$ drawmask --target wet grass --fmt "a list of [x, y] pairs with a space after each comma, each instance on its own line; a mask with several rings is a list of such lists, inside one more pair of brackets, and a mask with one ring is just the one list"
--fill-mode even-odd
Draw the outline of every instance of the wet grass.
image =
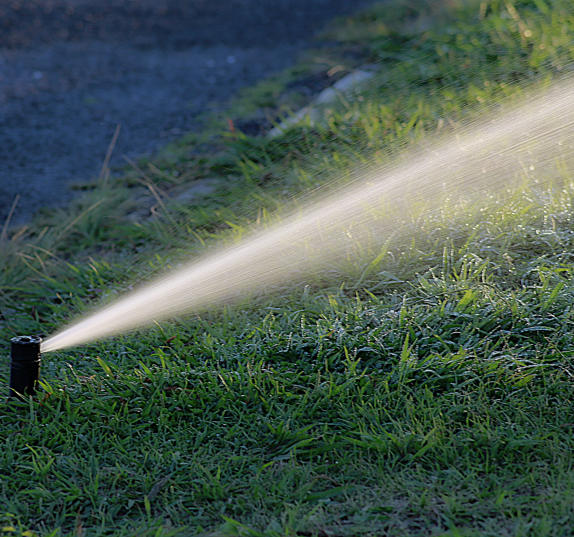
[[[360, 255], [319, 278], [279, 288], [263, 299], [185, 317], [123, 337], [44, 357], [42, 390], [34, 402], [0, 408], [0, 533], [10, 536], [197, 535], [226, 536], [568, 536], [574, 523], [573, 408], [574, 184], [569, 170], [559, 170], [548, 188], [525, 186], [487, 204], [454, 198], [436, 211], [405, 214], [403, 230], [376, 251], [365, 245]], [[346, 46], [380, 65], [379, 75], [360, 100], [342, 102], [325, 111], [323, 125], [302, 124], [276, 139], [247, 136], [223, 119], [202, 136], [194, 135], [169, 148], [155, 162], [141, 162], [120, 180], [94, 186], [77, 208], [44, 217], [5, 241], [0, 279], [3, 340], [15, 334], [49, 332], [80, 313], [221, 240], [236, 241], [253, 225], [264, 225], [293, 198], [332, 180], [334, 168], [342, 173], [372, 158], [385, 162], [404, 147], [492, 109], [504, 99], [561, 76], [572, 64], [574, 11], [567, 0], [517, 2], [488, 2], [434, 13], [434, 22], [417, 18], [417, 9], [429, 13], [426, 2], [410, 2], [392, 14], [384, 7], [331, 27], [337, 59]], [[177, 196], [202, 179], [220, 179], [214, 194], [185, 201]], [[274, 81], [251, 94], [255, 102], [264, 97], [269, 118], [283, 113], [267, 96], [281, 87]], [[238, 115], [251, 113], [248, 94], [228, 113]], [[0, 381], [6, 385], [8, 358], [4, 357]]]

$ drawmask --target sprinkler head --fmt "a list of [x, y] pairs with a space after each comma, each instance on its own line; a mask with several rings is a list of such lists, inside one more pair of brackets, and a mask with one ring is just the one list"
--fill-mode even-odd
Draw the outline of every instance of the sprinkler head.
[[37, 336], [19, 336], [11, 339], [11, 363], [10, 386], [9, 398], [15, 398], [24, 399], [35, 394], [36, 388], [39, 378], [39, 372], [41, 359], [40, 348], [42, 339]]

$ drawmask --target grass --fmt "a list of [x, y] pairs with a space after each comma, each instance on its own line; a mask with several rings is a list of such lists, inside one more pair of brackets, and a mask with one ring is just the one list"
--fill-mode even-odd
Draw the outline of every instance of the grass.
[[[200, 535], [219, 536], [568, 536], [574, 524], [573, 405], [574, 184], [569, 170], [560, 171], [555, 185], [542, 192], [526, 185], [485, 208], [475, 202], [454, 200], [431, 213], [405, 215], [404, 232], [377, 251], [366, 248], [347, 270], [282, 289], [254, 303], [233, 304], [102, 342], [44, 357], [41, 394], [20, 407], [0, 406], [0, 534], [8, 536]], [[533, 86], [548, 83], [568, 70], [573, 58], [574, 9], [568, 0], [524, 0], [453, 4], [436, 11], [436, 2], [411, 1], [392, 11], [383, 5], [333, 25], [325, 34], [334, 44], [320, 53], [322, 64], [309, 59], [294, 71], [251, 90], [233, 103], [223, 118], [209, 117], [205, 133], [186, 136], [152, 162], [141, 162], [116, 181], [83, 185], [88, 194], [72, 209], [39, 216], [27, 229], [14, 231], [4, 240], [0, 281], [3, 340], [15, 334], [51, 332], [95, 303], [106, 301], [187, 256], [198, 256], [216, 241], [237, 241], [252, 225], [264, 225], [293, 198], [332, 180], [335, 168], [342, 175], [372, 158], [383, 163], [405, 147], [477, 116]], [[345, 63], [345, 58], [379, 64], [379, 75], [360, 100], [346, 101], [325, 111], [324, 125], [302, 124], [274, 140], [242, 133], [238, 126], [265, 117], [273, 121], [306, 101], [289, 80], [315, 76]], [[203, 179], [219, 179], [215, 194], [188, 202], [178, 202], [177, 195]], [[4, 358], [0, 381], [6, 386], [8, 358]]]

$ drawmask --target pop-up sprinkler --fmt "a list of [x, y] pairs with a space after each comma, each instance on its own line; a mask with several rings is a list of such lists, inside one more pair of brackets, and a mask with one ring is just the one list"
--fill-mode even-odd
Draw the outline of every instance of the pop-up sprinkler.
[[37, 336], [18, 336], [11, 339], [11, 362], [10, 385], [9, 397], [22, 399], [35, 394], [36, 389], [39, 379], [39, 374], [41, 358], [40, 349], [42, 339]]

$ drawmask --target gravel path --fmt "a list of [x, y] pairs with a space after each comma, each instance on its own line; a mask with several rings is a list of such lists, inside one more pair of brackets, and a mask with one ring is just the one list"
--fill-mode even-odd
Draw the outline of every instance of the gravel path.
[[21, 195], [13, 222], [23, 222], [38, 208], [63, 204], [73, 195], [68, 185], [97, 175], [116, 125], [120, 123], [123, 128], [114, 154], [141, 155], [194, 127], [194, 118], [209, 105], [225, 102], [239, 89], [289, 65], [315, 32], [329, 19], [365, 5], [370, 0], [4, 0], [0, 5], [0, 224], [4, 221], [15, 196]]

